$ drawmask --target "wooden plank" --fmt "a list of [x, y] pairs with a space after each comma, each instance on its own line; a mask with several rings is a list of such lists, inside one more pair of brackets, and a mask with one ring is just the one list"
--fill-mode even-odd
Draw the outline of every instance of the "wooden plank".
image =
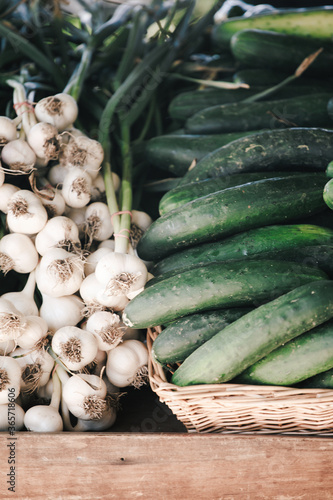
[[253, 435], [129, 433], [81, 434], [70, 433], [52, 434], [23, 433], [15, 433], [15, 494], [7, 490], [9, 443], [13, 441], [9, 435], [2, 433], [0, 437], [0, 498], [15, 498], [36, 500], [59, 499], [73, 500], [128, 499], [141, 498], [145, 500], [191, 499], [256, 500], [268, 499], [287, 500], [325, 500], [333, 498], [333, 476], [332, 471], [333, 439], [324, 437], [308, 437], [268, 435]]

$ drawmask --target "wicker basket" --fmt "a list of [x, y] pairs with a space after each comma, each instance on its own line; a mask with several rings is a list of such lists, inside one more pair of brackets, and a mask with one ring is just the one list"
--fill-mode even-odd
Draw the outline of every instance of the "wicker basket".
[[204, 384], [185, 387], [179, 387], [168, 382], [165, 371], [152, 359], [151, 352], [153, 342], [162, 329], [158, 327], [147, 331], [147, 345], [149, 352], [149, 379], [152, 390], [157, 394], [161, 402], [165, 403], [185, 426], [189, 432], [208, 433], [212, 432], [227, 433], [268, 433], [314, 435], [331, 435], [333, 431], [333, 390], [319, 389], [299, 389], [286, 387], [274, 386], [224, 384]]

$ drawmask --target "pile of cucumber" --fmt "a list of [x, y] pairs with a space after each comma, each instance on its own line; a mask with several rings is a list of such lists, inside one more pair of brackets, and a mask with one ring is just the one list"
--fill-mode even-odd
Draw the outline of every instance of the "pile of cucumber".
[[[181, 92], [172, 99], [169, 108], [170, 117], [179, 123], [180, 131], [149, 139], [144, 152], [151, 164], [168, 171], [175, 179], [175, 186], [163, 195], [159, 204], [159, 216], [142, 236], [137, 248], [138, 256], [151, 263], [152, 278], [143, 290], [125, 308], [123, 319], [126, 325], [136, 328], [164, 327], [153, 345], [152, 358], [170, 371], [170, 382], [180, 386], [229, 382], [314, 387], [333, 387], [333, 218], [326, 198], [333, 192], [325, 188], [330, 178], [328, 165], [333, 159], [333, 43], [333, 8], [293, 9], [248, 17], [230, 18], [213, 28], [211, 38], [216, 50], [229, 51], [236, 64], [232, 80], [248, 84], [249, 88], [227, 89], [194, 89]], [[300, 77], [287, 79], [308, 56], [315, 53], [316, 57]]]

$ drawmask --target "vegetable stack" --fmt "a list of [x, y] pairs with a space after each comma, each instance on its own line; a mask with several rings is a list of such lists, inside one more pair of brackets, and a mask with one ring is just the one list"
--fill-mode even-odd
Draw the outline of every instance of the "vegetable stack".
[[[183, 1], [165, 4], [156, 0], [150, 7], [132, 4], [100, 9], [96, 2], [78, 15], [63, 13], [56, 1], [53, 8], [43, 8], [40, 2], [18, 2], [15, 7], [1, 6], [0, 34], [3, 38], [1, 58], [2, 72], [0, 91], [2, 95], [0, 193], [0, 262], [1, 282], [0, 311], [0, 404], [15, 401], [17, 415], [16, 428], [40, 432], [103, 430], [110, 428], [116, 420], [120, 390], [129, 386], [139, 387], [147, 381], [148, 352], [141, 331], [126, 327], [122, 320], [122, 310], [144, 286], [149, 276], [147, 265], [136, 253], [136, 245], [153, 219], [140, 206], [141, 191], [134, 189], [145, 175], [145, 164], [135, 164], [131, 150], [150, 136], [161, 116], [157, 97], [163, 76], [192, 37], [198, 39], [217, 9], [212, 9], [198, 22], [193, 14], [194, 2]], [[6, 428], [6, 421], [1, 421], [1, 429]]]
[[[332, 92], [326, 85], [332, 78], [330, 61], [333, 56], [331, 29], [321, 31], [318, 19], [324, 16], [328, 25], [332, 24], [332, 9], [324, 8], [287, 10], [226, 20], [212, 29], [213, 49], [228, 51], [235, 65], [232, 83], [243, 82], [244, 89], [192, 89], [177, 93], [169, 106], [169, 114], [182, 127], [178, 132], [149, 139], [145, 150], [150, 162], [170, 173], [175, 185], [163, 195], [159, 204], [159, 216], [149, 227], [137, 245], [138, 256], [153, 263], [151, 271], [154, 276], [140, 293], [124, 308], [123, 320], [128, 326], [140, 328], [163, 327], [163, 331], [153, 343], [153, 358], [172, 373], [171, 382], [179, 386], [228, 382], [282, 385], [305, 384], [307, 379], [333, 368], [333, 332], [332, 233], [330, 163], [333, 157]], [[206, 82], [206, 87], [218, 86], [219, 81]], [[286, 26], [291, 28], [292, 34], [283, 32]]]

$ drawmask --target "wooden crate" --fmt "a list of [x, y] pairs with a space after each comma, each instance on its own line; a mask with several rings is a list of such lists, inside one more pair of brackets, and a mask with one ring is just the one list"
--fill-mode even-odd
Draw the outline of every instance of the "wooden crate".
[[239, 435], [207, 434], [189, 434], [168, 408], [160, 402], [156, 395], [148, 388], [130, 392], [123, 401], [123, 408], [115, 425], [108, 433], [75, 433], [43, 434], [20, 432], [15, 433], [15, 492], [7, 491], [7, 475], [10, 471], [8, 461], [10, 444], [14, 440], [6, 433], [0, 433], [0, 499], [58, 500], [122, 499], [165, 500], [183, 499], [200, 500], [262, 500], [266, 499], [287, 500], [327, 500], [333, 498], [333, 476], [331, 470], [333, 459], [333, 438], [327, 437], [264, 435], [245, 434]]

